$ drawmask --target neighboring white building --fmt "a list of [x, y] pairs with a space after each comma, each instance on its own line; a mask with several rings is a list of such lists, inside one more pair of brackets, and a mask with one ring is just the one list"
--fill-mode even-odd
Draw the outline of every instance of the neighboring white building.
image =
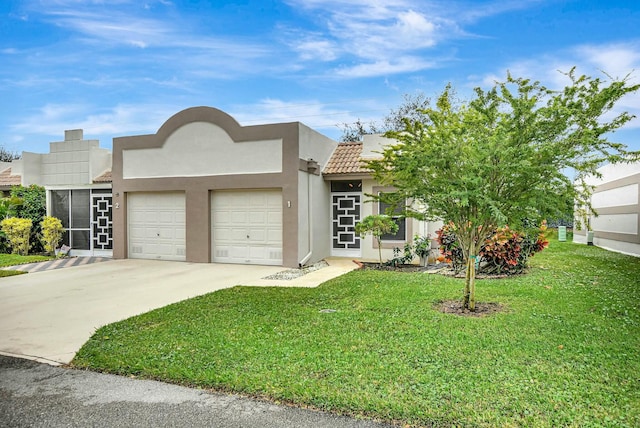
[[[601, 178], [592, 177], [587, 180], [587, 184], [595, 186], [594, 192], [591, 198], [591, 203], [598, 216], [591, 215], [588, 219], [588, 226], [593, 232], [593, 244], [603, 248], [640, 257], [640, 162], [628, 164], [610, 164], [600, 168]], [[574, 242], [587, 244], [587, 231], [583, 226], [582, 230], [574, 230]]]
[[50, 152], [43, 154], [23, 152], [21, 159], [0, 166], [0, 189], [5, 190], [14, 185], [28, 186], [33, 184], [45, 187], [47, 199], [47, 213], [61, 220], [66, 231], [63, 238], [63, 244], [70, 246], [72, 255], [87, 256], [94, 255], [111, 256], [113, 246], [111, 208], [111, 154], [109, 150], [99, 147], [99, 140], [83, 140], [83, 130], [67, 130], [64, 141], [50, 143]]

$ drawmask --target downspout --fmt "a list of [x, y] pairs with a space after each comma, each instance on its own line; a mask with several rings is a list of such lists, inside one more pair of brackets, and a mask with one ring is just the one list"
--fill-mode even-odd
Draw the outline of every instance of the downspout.
[[313, 224], [312, 207], [312, 197], [310, 175], [311, 175], [307, 170], [307, 180], [308, 208], [307, 206], [308, 214], [308, 233], [309, 251], [307, 255], [299, 262], [299, 268], [303, 267], [311, 257], [313, 252], [313, 235], [312, 228]]

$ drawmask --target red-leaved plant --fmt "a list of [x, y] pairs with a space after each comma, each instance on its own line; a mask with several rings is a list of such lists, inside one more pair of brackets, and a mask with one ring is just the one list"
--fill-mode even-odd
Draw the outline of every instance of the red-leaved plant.
[[[545, 238], [546, 221], [540, 227], [530, 228], [524, 232], [514, 231], [507, 226], [497, 229], [485, 242], [479, 253], [480, 259], [478, 273], [491, 274], [505, 274], [509, 275], [521, 273], [527, 266], [527, 260], [537, 252], [541, 251], [549, 245]], [[463, 255], [455, 234], [456, 226], [452, 223], [448, 223], [436, 233], [441, 253], [447, 263], [451, 263], [455, 271], [460, 272], [464, 267]]]

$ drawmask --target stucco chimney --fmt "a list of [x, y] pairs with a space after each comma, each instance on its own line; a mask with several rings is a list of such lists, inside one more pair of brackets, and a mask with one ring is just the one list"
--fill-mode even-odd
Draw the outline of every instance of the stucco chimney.
[[364, 134], [362, 140], [363, 146], [361, 158], [365, 159], [376, 158], [382, 157], [380, 153], [384, 148], [387, 145], [396, 143], [396, 141], [392, 139], [387, 138], [380, 134]]
[[65, 130], [65, 141], [75, 141], [82, 140], [83, 138], [83, 129], [76, 129], [74, 130]]

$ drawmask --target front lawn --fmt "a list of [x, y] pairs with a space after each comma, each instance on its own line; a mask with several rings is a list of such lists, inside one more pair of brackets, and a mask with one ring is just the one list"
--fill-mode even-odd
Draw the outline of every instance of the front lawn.
[[[53, 259], [52, 257], [39, 255], [23, 256], [15, 254], [0, 254], [0, 267], [4, 267], [24, 264], [29, 263], [45, 261]], [[0, 277], [4, 277], [18, 275], [26, 273], [26, 272], [11, 270], [0, 270]]]
[[15, 254], [0, 254], [0, 267], [4, 267], [24, 264], [29, 263], [45, 261], [53, 259], [49, 256], [35, 255], [24, 256]]
[[478, 300], [503, 303], [506, 311], [486, 317], [473, 318], [441, 313], [435, 307], [439, 301], [460, 298], [464, 280], [420, 273], [356, 271], [312, 289], [236, 287], [182, 302], [99, 329], [74, 358], [73, 366], [246, 394], [353, 415], [425, 426], [640, 426], [640, 260], [596, 248], [552, 241], [550, 248], [533, 257], [530, 274], [503, 280], [478, 280]]

